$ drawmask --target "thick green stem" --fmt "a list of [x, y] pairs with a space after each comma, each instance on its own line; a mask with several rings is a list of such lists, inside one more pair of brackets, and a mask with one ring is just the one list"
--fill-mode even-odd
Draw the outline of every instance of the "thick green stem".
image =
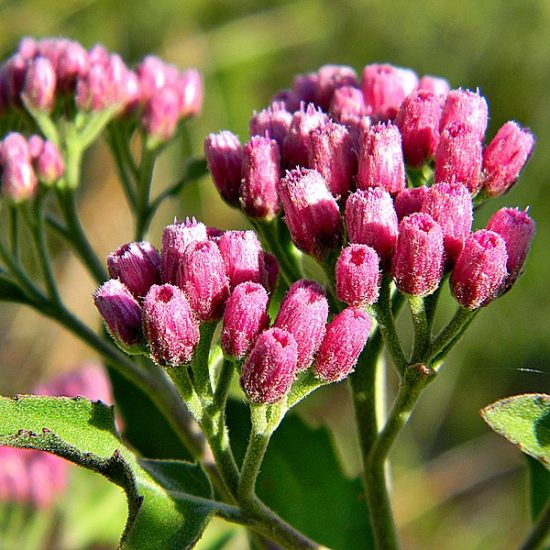
[[210, 404], [213, 398], [212, 382], [211, 384], [208, 359], [212, 341], [217, 322], [203, 322], [200, 326], [200, 338], [199, 343], [194, 353], [191, 365], [193, 377], [194, 386], [202, 401]]
[[425, 349], [429, 342], [428, 324], [425, 306], [424, 298], [417, 296], [408, 296], [409, 305], [413, 321], [414, 331], [414, 341], [411, 362], [414, 363], [419, 361], [422, 356]]
[[121, 130], [113, 123], [108, 128], [108, 143], [114, 158], [118, 174], [128, 203], [133, 211], [135, 210], [137, 201], [136, 197], [134, 180], [137, 176], [137, 171], [126, 140], [121, 135]]

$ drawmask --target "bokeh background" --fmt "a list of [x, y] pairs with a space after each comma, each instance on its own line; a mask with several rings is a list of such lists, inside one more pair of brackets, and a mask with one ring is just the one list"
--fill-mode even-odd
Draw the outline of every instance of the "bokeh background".
[[[181, 67], [195, 66], [204, 74], [206, 95], [203, 115], [189, 125], [190, 141], [172, 146], [154, 174], [158, 188], [176, 179], [182, 168], [184, 146], [200, 155], [206, 133], [228, 128], [246, 140], [248, 118], [253, 110], [262, 108], [274, 92], [289, 85], [295, 73], [311, 71], [326, 63], [348, 64], [360, 71], [367, 62], [386, 62], [447, 78], [454, 87], [480, 88], [490, 107], [489, 137], [510, 118], [532, 129], [538, 139], [536, 150], [516, 187], [509, 194], [487, 205], [478, 215], [478, 227], [501, 205], [527, 207], [538, 228], [525, 274], [513, 290], [483, 312], [449, 359], [439, 379], [429, 387], [393, 453], [395, 511], [405, 548], [492, 549], [514, 548], [528, 530], [527, 475], [520, 452], [486, 428], [477, 411], [500, 397], [526, 392], [546, 392], [550, 385], [550, 298], [548, 274], [550, 270], [550, 98], [550, 3], [546, 0], [379, 1], [357, 0], [217, 0], [116, 1], [112, 0], [5, 0], [0, 2], [0, 53], [9, 56], [22, 36], [64, 35], [81, 41], [87, 48], [100, 41], [132, 64], [152, 52]], [[26, 392], [40, 379], [67, 370], [92, 357], [88, 350], [53, 324], [24, 309], [4, 304], [0, 311], [0, 394]], [[99, 143], [87, 157], [82, 198], [83, 219], [101, 256], [131, 238], [130, 221], [106, 148]], [[185, 189], [177, 201], [159, 211], [150, 239], [158, 245], [161, 228], [175, 216], [196, 215], [208, 224], [228, 228], [244, 227], [242, 218], [219, 200], [207, 178]], [[348, 474], [358, 471], [349, 428], [350, 405], [344, 386], [318, 397], [305, 411], [310, 421], [339, 427], [337, 440]], [[67, 303], [92, 324], [97, 322], [90, 298], [94, 285], [69, 254], [58, 257], [56, 267]], [[93, 525], [100, 526], [107, 516], [124, 516], [124, 503], [120, 495], [94, 496], [95, 480], [81, 474], [78, 480], [89, 492], [90, 506], [102, 502]], [[206, 535], [201, 547], [212, 549], [224, 527], [218, 522]], [[85, 548], [94, 540], [74, 534], [63, 543], [69, 548]], [[117, 525], [102, 532], [105, 549], [115, 545]], [[245, 548], [244, 539], [237, 537], [226, 543], [226, 548]], [[100, 480], [98, 490], [107, 491]]]

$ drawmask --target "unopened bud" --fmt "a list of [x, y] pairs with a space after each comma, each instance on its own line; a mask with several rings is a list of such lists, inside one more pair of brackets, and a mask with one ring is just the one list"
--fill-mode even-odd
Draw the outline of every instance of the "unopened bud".
[[487, 126], [488, 116], [488, 110], [487, 103], [484, 97], [477, 92], [459, 89], [450, 91], [447, 95], [443, 108], [440, 121], [440, 131], [441, 133], [452, 124], [458, 122], [471, 128], [478, 141], [483, 142]]
[[418, 90], [426, 91], [434, 94], [439, 97], [445, 99], [450, 90], [450, 84], [446, 79], [438, 77], [430, 76], [427, 75], [420, 78], [418, 85]]
[[404, 217], [416, 212], [420, 212], [424, 201], [424, 199], [430, 188], [423, 186], [414, 188], [407, 188], [400, 192], [395, 199], [394, 205], [398, 220], [401, 221]]
[[60, 152], [56, 145], [48, 140], [46, 140], [40, 153], [34, 164], [38, 178], [44, 185], [52, 185], [62, 177], [64, 173], [64, 163]]
[[317, 83], [315, 97], [315, 103], [325, 111], [328, 111], [331, 101], [336, 90], [344, 86], [358, 86], [357, 75], [354, 69], [348, 66], [340, 65], [328, 65], [321, 66], [317, 72]]
[[28, 105], [32, 108], [41, 110], [46, 112], [50, 112], [54, 105], [56, 88], [56, 76], [54, 68], [50, 61], [46, 58], [42, 57], [38, 57], [32, 61], [27, 70], [23, 92], [25, 98]]
[[335, 90], [330, 105], [329, 111], [333, 118], [342, 124], [346, 125], [361, 118], [367, 114], [367, 110], [365, 105], [362, 91], [356, 87], [350, 86], [344, 86]]
[[167, 86], [159, 90], [146, 102], [142, 117], [142, 124], [147, 135], [157, 143], [166, 141], [172, 137], [175, 131], [180, 118], [180, 99], [177, 91], [173, 88]]
[[36, 134], [32, 134], [28, 139], [28, 148], [30, 156], [33, 162], [37, 160], [42, 152], [44, 147], [44, 139], [40, 136]]
[[242, 282], [249, 281], [257, 283], [261, 283], [263, 278], [263, 254], [260, 242], [253, 231], [225, 231], [217, 243], [225, 265], [225, 271], [229, 279], [230, 287], [234, 288]]
[[200, 73], [195, 69], [186, 69], [181, 75], [179, 82], [181, 89], [181, 103], [180, 116], [184, 118], [197, 116], [200, 112], [202, 108], [203, 98], [203, 85]]
[[249, 122], [249, 130], [251, 136], [267, 136], [276, 141], [281, 151], [285, 138], [288, 133], [292, 119], [292, 114], [287, 111], [283, 102], [273, 102], [270, 107], [254, 114]]

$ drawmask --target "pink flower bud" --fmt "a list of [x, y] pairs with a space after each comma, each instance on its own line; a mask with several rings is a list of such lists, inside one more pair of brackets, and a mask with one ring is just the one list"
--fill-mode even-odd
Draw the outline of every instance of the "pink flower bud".
[[204, 143], [204, 152], [212, 178], [217, 189], [221, 196], [230, 204], [237, 205], [239, 200], [239, 191], [241, 183], [241, 169], [243, 157], [243, 149], [237, 136], [228, 131], [223, 131], [217, 134], [209, 134]]
[[336, 281], [336, 288], [338, 299], [349, 305], [360, 307], [372, 304], [377, 301], [381, 282], [380, 263], [380, 258], [374, 249], [366, 245], [360, 244], [351, 244], [343, 249], [336, 263], [335, 271]]
[[447, 96], [440, 119], [440, 134], [452, 124], [458, 122], [471, 128], [478, 141], [482, 142], [484, 139], [488, 118], [488, 108], [485, 98], [479, 94], [479, 91], [473, 92], [469, 90], [458, 89], [450, 91]]
[[449, 260], [454, 262], [462, 249], [471, 229], [473, 218], [473, 208], [471, 196], [467, 188], [463, 184], [441, 182], [432, 186], [426, 194], [421, 211], [430, 215], [441, 227], [443, 234], [445, 251]]
[[320, 286], [316, 282], [305, 280], [299, 280], [291, 285], [281, 305], [279, 312], [275, 321], [274, 326], [285, 330], [292, 334], [298, 345], [297, 371], [306, 370], [314, 358], [323, 338], [328, 314], [328, 302]]
[[317, 73], [317, 84], [314, 102], [326, 112], [330, 105], [334, 92], [342, 86], [358, 86], [357, 75], [354, 69], [348, 66], [340, 65], [332, 65], [328, 64], [320, 67]]
[[381, 187], [392, 194], [396, 194], [405, 188], [405, 170], [400, 132], [398, 128], [389, 122], [388, 124], [378, 124], [367, 129], [361, 134], [357, 180], [357, 188], [366, 189], [370, 187]]
[[136, 298], [143, 298], [147, 293], [150, 287], [155, 284], [160, 284], [160, 257], [158, 252], [153, 245], [146, 241], [132, 242], [124, 245], [108, 255], [107, 262], [108, 269], [110, 277], [120, 279]]
[[20, 96], [23, 90], [26, 76], [28, 61], [24, 59], [21, 55], [16, 54], [9, 58], [3, 67], [5, 78], [5, 92], [7, 105], [12, 106], [19, 107], [22, 105]]
[[329, 111], [333, 118], [342, 124], [348, 124], [352, 121], [359, 119], [367, 114], [367, 110], [365, 105], [362, 91], [356, 87], [350, 86], [342, 86], [334, 91], [330, 106]]
[[30, 156], [33, 162], [34, 162], [38, 159], [44, 148], [44, 139], [40, 136], [36, 134], [32, 134], [28, 139], [28, 147]]
[[288, 172], [285, 177], [281, 180], [279, 189], [286, 220], [292, 240], [297, 247], [306, 253], [320, 259], [329, 251], [337, 246], [341, 242], [342, 232], [342, 225], [338, 205], [328, 189], [325, 180], [317, 171], [299, 168]]
[[88, 56], [87, 52], [82, 45], [75, 41], [69, 40], [65, 40], [61, 49], [56, 66], [56, 71], [59, 85], [62, 90], [67, 90], [72, 88], [77, 78], [84, 75], [88, 72], [89, 66]]
[[204, 224], [195, 220], [194, 218], [187, 218], [184, 222], [168, 225], [163, 231], [162, 238], [161, 263], [162, 282], [176, 284], [180, 266], [183, 260], [183, 256], [188, 245], [194, 242], [206, 241], [208, 237], [206, 228]]
[[146, 134], [158, 142], [162, 142], [166, 141], [172, 137], [175, 131], [180, 118], [180, 99], [176, 90], [172, 87], [165, 87], [156, 91], [154, 95], [149, 98], [144, 107], [142, 118], [142, 124]]
[[182, 98], [180, 116], [184, 118], [197, 116], [200, 112], [202, 108], [203, 98], [203, 89], [202, 78], [199, 72], [195, 69], [186, 69], [181, 75], [180, 82]]
[[108, 73], [108, 65], [100, 63], [95, 63], [90, 66], [90, 70], [77, 81], [76, 88], [75, 102], [78, 109], [84, 111], [100, 111], [109, 107], [109, 88], [111, 84]]
[[404, 154], [406, 162], [412, 166], [420, 166], [435, 155], [439, 139], [439, 120], [441, 112], [441, 106], [440, 99], [434, 94], [421, 90], [412, 93], [406, 97], [396, 117], [396, 123], [401, 133]]
[[443, 272], [444, 248], [442, 231], [439, 224], [435, 222], [431, 216], [425, 213], [415, 213], [401, 220], [399, 227], [399, 234], [393, 262], [393, 274], [398, 289], [402, 292], [417, 296], [425, 296], [435, 291], [439, 285]]
[[362, 78], [362, 88], [368, 113], [383, 119], [391, 119], [395, 117], [404, 98], [408, 95], [416, 88], [418, 81], [417, 76], [412, 70], [396, 67], [389, 65], [372, 64], [366, 66], [363, 71]]
[[17, 132], [12, 132], [7, 135], [4, 138], [0, 143], [0, 162], [3, 164], [13, 161], [17, 162], [22, 161], [31, 161], [30, 152], [28, 143], [24, 136]]
[[306, 110], [302, 108], [294, 113], [290, 127], [283, 146], [283, 163], [286, 168], [294, 168], [298, 166], [304, 167], [308, 167], [308, 152], [310, 139], [310, 135], [312, 131], [325, 125], [328, 121], [327, 115], [321, 111], [316, 109], [313, 104], [309, 104]]
[[515, 183], [533, 150], [535, 142], [534, 136], [527, 130], [522, 128], [514, 122], [510, 121], [503, 125], [483, 153], [483, 172], [484, 176], [483, 187], [485, 193], [492, 197], [500, 195], [507, 191]]
[[136, 70], [139, 82], [139, 87], [142, 101], [145, 103], [160, 90], [168, 86], [170, 87], [176, 85], [180, 76], [178, 69], [174, 66], [166, 63], [156, 56], [149, 55], [144, 58], [137, 67]]
[[277, 258], [273, 255], [267, 252], [263, 252], [263, 276], [262, 283], [266, 289], [269, 293], [273, 293], [275, 291], [277, 284], [280, 269], [279, 264]]
[[420, 212], [422, 207], [425, 196], [428, 192], [429, 188], [425, 186], [414, 188], [407, 188], [400, 192], [395, 199], [394, 205], [398, 220], [401, 221], [404, 217], [416, 212]]
[[229, 279], [230, 287], [234, 288], [239, 284], [246, 281], [261, 283], [263, 276], [263, 254], [260, 242], [253, 231], [225, 231], [217, 243], [225, 265], [225, 271]]
[[450, 90], [449, 82], [445, 79], [439, 77], [429, 76], [424, 76], [420, 78], [418, 85], [418, 90], [426, 91], [432, 93], [441, 98], [446, 98]]
[[310, 167], [318, 171], [324, 177], [330, 191], [335, 198], [347, 197], [356, 167], [356, 158], [352, 146], [352, 141], [349, 131], [343, 126], [329, 121], [327, 124], [311, 132], [308, 153]]
[[280, 103], [289, 113], [293, 113], [299, 109], [301, 101], [297, 93], [294, 90], [288, 89], [278, 91], [271, 99], [271, 103]]
[[143, 323], [145, 336], [153, 360], [160, 365], [168, 367], [175, 367], [190, 362], [200, 337], [199, 328], [188, 301], [182, 290], [169, 284], [151, 286], [143, 302]]
[[365, 190], [359, 190], [351, 194], [346, 202], [345, 217], [349, 243], [365, 244], [375, 249], [381, 259], [383, 266], [387, 267], [392, 257], [397, 239], [398, 229], [398, 222], [397, 217], [390, 194], [379, 186]]
[[317, 73], [309, 73], [305, 74], [298, 74], [293, 78], [292, 89], [297, 101], [297, 105], [296, 109], [298, 109], [301, 103], [307, 104], [315, 102], [318, 86], [319, 77]]
[[280, 174], [280, 156], [277, 142], [267, 137], [255, 136], [243, 147], [242, 180], [240, 191], [240, 203], [247, 215], [254, 218], [259, 218], [269, 221], [276, 216], [280, 208], [278, 192], [278, 185]]
[[223, 319], [223, 329], [221, 337], [221, 347], [225, 354], [241, 359], [247, 355], [257, 336], [269, 326], [269, 319], [267, 314], [268, 294], [262, 285], [252, 282], [243, 282], [235, 287], [233, 292], [227, 301]]
[[54, 105], [56, 88], [56, 76], [54, 68], [50, 61], [46, 58], [42, 57], [38, 57], [32, 61], [27, 70], [23, 92], [26, 100], [29, 106], [46, 112], [50, 112]]
[[241, 386], [248, 399], [253, 403], [272, 404], [282, 399], [288, 392], [295, 378], [297, 355], [297, 345], [293, 336], [287, 331], [277, 328], [272, 328], [261, 333], [256, 342], [248, 358], [242, 367]]
[[37, 190], [38, 182], [31, 161], [30, 151], [27, 142], [24, 137], [20, 134], [12, 132], [5, 137], [1, 143], [2, 178], [2, 193], [10, 200], [16, 204], [23, 202], [33, 197]]
[[64, 173], [64, 164], [63, 159], [59, 150], [53, 143], [48, 140], [45, 140], [42, 150], [34, 164], [38, 178], [44, 185], [52, 185], [62, 177]]
[[486, 305], [499, 295], [506, 276], [507, 253], [504, 239], [495, 232], [481, 229], [471, 234], [457, 260], [451, 275], [450, 284], [452, 292], [459, 304], [465, 308], [473, 310]]
[[283, 102], [273, 102], [270, 107], [254, 114], [249, 122], [249, 130], [251, 136], [267, 136], [276, 141], [281, 151], [285, 138], [288, 133], [292, 119], [292, 114], [287, 111]]
[[326, 333], [312, 368], [316, 377], [325, 382], [337, 382], [347, 377], [353, 370], [358, 358], [368, 339], [371, 326], [370, 317], [362, 310], [352, 307], [348, 307], [335, 316], [327, 326]]
[[502, 208], [494, 213], [488, 222], [486, 228], [496, 233], [502, 237], [505, 243], [508, 258], [506, 264], [508, 275], [505, 282], [506, 288], [510, 288], [522, 273], [523, 267], [535, 230], [535, 223], [528, 215], [526, 211], [521, 211], [518, 209], [506, 208]]
[[17, 52], [25, 59], [30, 60], [38, 55], [38, 45], [35, 39], [31, 37], [24, 37], [18, 42]]
[[143, 350], [142, 314], [140, 305], [125, 285], [119, 279], [112, 279], [107, 281], [96, 290], [93, 295], [94, 303], [105, 322], [106, 327], [116, 344], [125, 351], [132, 354], [139, 353]]
[[224, 262], [218, 247], [214, 242], [210, 241], [193, 242], [186, 248], [180, 268], [177, 282], [178, 286], [184, 290], [195, 314], [200, 321], [210, 321], [218, 319], [222, 316], [225, 303], [229, 293], [229, 280], [226, 275]]
[[460, 122], [452, 122], [442, 131], [436, 154], [434, 178], [436, 182], [449, 182], [454, 181], [464, 184], [474, 196], [479, 191], [481, 184], [482, 145], [472, 128]]

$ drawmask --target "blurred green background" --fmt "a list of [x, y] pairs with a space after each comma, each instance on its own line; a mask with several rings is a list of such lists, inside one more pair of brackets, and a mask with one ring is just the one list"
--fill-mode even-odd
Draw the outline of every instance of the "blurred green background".
[[[547, 390], [550, 385], [550, 294], [546, 286], [550, 267], [550, 196], [548, 192], [550, 133], [550, 4], [547, 0], [377, 1], [340, 0], [246, 1], [165, 0], [136, 2], [105, 0], [25, 0], [0, 2], [0, 52], [7, 57], [22, 36], [64, 35], [79, 40], [88, 48], [99, 41], [134, 64], [150, 51], [181, 67], [196, 66], [205, 76], [206, 99], [203, 116], [190, 125], [193, 152], [200, 154], [205, 134], [227, 127], [246, 141], [248, 119], [253, 109], [261, 109], [274, 92], [289, 85], [295, 73], [311, 71], [326, 63], [348, 64], [360, 71], [367, 62], [386, 62], [415, 69], [418, 73], [444, 76], [455, 87], [479, 88], [490, 106], [489, 138], [509, 118], [531, 128], [537, 137], [537, 147], [519, 183], [508, 195], [489, 204], [478, 215], [477, 225], [482, 226], [493, 211], [503, 205], [527, 207], [537, 223], [537, 233], [524, 276], [513, 290], [482, 313], [460, 345], [450, 356], [441, 377], [426, 392], [411, 423], [393, 452], [396, 514], [405, 548], [514, 548], [528, 527], [526, 477], [519, 451], [490, 432], [479, 417], [478, 409], [501, 397], [517, 393]], [[58, 329], [25, 310], [4, 305], [0, 317], [0, 391], [6, 394], [29, 390], [38, 377], [69, 369], [90, 353]], [[83, 218], [101, 255], [130, 238], [129, 217], [105, 149], [98, 146], [87, 159]], [[194, 215], [223, 228], [242, 226], [243, 220], [220, 201], [207, 180], [184, 191], [180, 202], [160, 211], [150, 239], [158, 244], [159, 231], [173, 216]], [[94, 286], [67, 256], [57, 266], [67, 301], [89, 322], [97, 320], [88, 297]], [[345, 428], [350, 409], [344, 388], [318, 397], [309, 418]], [[181, 148], [174, 146], [155, 174], [158, 186], [175, 179], [182, 169]], [[357, 467], [345, 429], [339, 439], [350, 474]]]

